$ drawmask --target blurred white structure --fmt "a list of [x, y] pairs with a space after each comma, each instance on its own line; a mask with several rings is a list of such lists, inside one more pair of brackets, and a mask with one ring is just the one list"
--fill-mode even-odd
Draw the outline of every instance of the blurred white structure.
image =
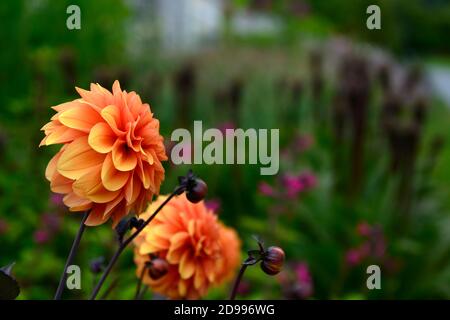
[[154, 45], [156, 40], [164, 50], [180, 52], [191, 51], [206, 44], [216, 41], [218, 39], [223, 22], [223, 0], [127, 0], [136, 16], [131, 27], [132, 38], [134, 37], [133, 45], [139, 50], [143, 46]]

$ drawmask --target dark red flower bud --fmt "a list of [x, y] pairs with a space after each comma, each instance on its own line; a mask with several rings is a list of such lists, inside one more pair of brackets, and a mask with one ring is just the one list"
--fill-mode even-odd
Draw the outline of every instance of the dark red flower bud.
[[270, 275], [274, 275], [278, 274], [281, 270], [283, 266], [285, 258], [285, 254], [283, 250], [279, 247], [271, 246], [265, 251], [263, 259], [261, 263], [261, 268], [266, 274]]
[[195, 181], [192, 186], [189, 186], [186, 191], [186, 196], [189, 201], [193, 203], [197, 203], [204, 199], [207, 193], [208, 189], [207, 185], [202, 179], [196, 178]]
[[154, 258], [149, 263], [148, 261], [147, 266], [150, 278], [154, 280], [158, 280], [162, 277], [168, 272], [169, 266], [168, 262], [164, 259], [160, 258]]

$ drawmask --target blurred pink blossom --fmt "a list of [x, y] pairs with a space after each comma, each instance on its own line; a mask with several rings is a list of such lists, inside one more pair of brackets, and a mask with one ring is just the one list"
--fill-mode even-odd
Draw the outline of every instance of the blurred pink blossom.
[[216, 213], [218, 212], [221, 206], [221, 203], [219, 199], [212, 199], [205, 201], [205, 203], [206, 207]]
[[58, 207], [63, 206], [64, 206], [63, 199], [64, 196], [62, 194], [52, 193], [50, 197], [50, 200], [52, 204]]
[[294, 269], [299, 287], [298, 288], [299, 293], [302, 298], [307, 298], [313, 295], [313, 282], [311, 274], [308, 266], [306, 263], [302, 262], [297, 264]]
[[299, 152], [303, 152], [309, 149], [314, 143], [314, 138], [312, 135], [308, 134], [303, 134], [295, 137], [294, 143], [294, 147], [295, 151]]
[[305, 189], [311, 189], [317, 186], [317, 179], [315, 175], [312, 172], [308, 171], [301, 174], [300, 173], [299, 179]]
[[258, 189], [259, 191], [262, 195], [271, 197], [275, 195], [275, 192], [272, 186], [265, 182], [260, 182], [258, 186]]
[[355, 266], [361, 263], [362, 259], [361, 255], [359, 250], [357, 249], [351, 248], [353, 249], [350, 249], [346, 252], [345, 257], [346, 263], [350, 266]]
[[224, 122], [218, 126], [218, 129], [223, 133], [221, 134], [227, 135], [227, 129], [235, 129], [236, 127], [234, 123], [230, 121], [226, 121], [228, 122]]
[[0, 235], [4, 234], [8, 231], [9, 227], [9, 226], [8, 222], [4, 219], [0, 219]]
[[49, 234], [46, 230], [40, 229], [35, 231], [33, 236], [34, 240], [35, 243], [40, 244], [44, 244], [48, 242], [50, 238]]
[[289, 198], [293, 198], [297, 196], [300, 192], [304, 190], [304, 184], [300, 181], [299, 177], [294, 175], [288, 174], [287, 174], [282, 177], [282, 182], [284, 189], [285, 187], [287, 197]]
[[367, 237], [370, 235], [371, 231], [371, 226], [366, 222], [362, 222], [358, 224], [356, 228], [357, 232], [358, 235], [362, 236]]
[[54, 213], [47, 213], [43, 215], [42, 216], [41, 220], [44, 227], [50, 230], [55, 232], [59, 230], [61, 225], [61, 217], [58, 215]]

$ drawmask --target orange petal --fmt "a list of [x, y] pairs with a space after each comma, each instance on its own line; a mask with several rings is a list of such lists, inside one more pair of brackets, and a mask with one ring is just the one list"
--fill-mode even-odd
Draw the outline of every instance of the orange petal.
[[115, 191], [120, 189], [125, 186], [125, 185], [129, 179], [130, 173], [128, 172], [118, 171], [115, 167], [113, 163], [111, 154], [109, 153], [104, 160], [101, 172], [101, 180], [105, 188], [110, 191]]
[[101, 204], [95, 204], [92, 209], [85, 223], [85, 225], [90, 226], [96, 226], [102, 224], [107, 221], [108, 218], [105, 219], [103, 216], [105, 205]]
[[190, 252], [191, 251], [186, 251], [182, 256], [180, 262], [179, 269], [180, 275], [182, 279], [187, 279], [191, 277], [194, 274], [195, 270], [195, 259]]
[[46, 179], [50, 181], [54, 175], [56, 171], [57, 163], [62, 153], [60, 150], [51, 160], [50, 160], [46, 168], [45, 175]]
[[103, 118], [109, 125], [116, 135], [121, 136], [125, 135], [126, 133], [120, 129], [121, 125], [121, 118], [120, 111], [118, 107], [114, 105], [109, 105], [101, 111], [101, 115]]
[[194, 286], [196, 289], [200, 289], [201, 287], [205, 285], [206, 281], [206, 277], [204, 272], [202, 268], [198, 267], [200, 268], [196, 268], [196, 270], [194, 280]]
[[130, 204], [135, 202], [140, 194], [141, 188], [142, 190], [142, 185], [139, 179], [136, 174], [133, 173], [131, 177], [129, 179], [126, 186], [125, 191], [125, 197], [126, 201]]
[[[106, 105], [106, 101], [105, 96], [104, 94], [99, 94], [98, 92], [85, 90], [77, 87], [75, 88], [78, 93], [79, 93], [83, 100], [92, 104], [99, 108], [101, 108]], [[106, 92], [108, 92], [107, 89]]]
[[53, 176], [51, 180], [50, 187], [51, 190], [56, 193], [66, 194], [72, 192], [72, 185], [74, 181], [63, 176], [56, 172]]
[[98, 203], [106, 203], [111, 201], [115, 199], [119, 194], [122, 190], [114, 191], [109, 191], [105, 189], [102, 183], [100, 174], [101, 168], [100, 166], [95, 167], [80, 178], [74, 182], [73, 187], [74, 192], [83, 197], [87, 198], [93, 202]]
[[63, 152], [57, 163], [57, 169], [60, 174], [71, 179], [78, 179], [90, 171], [94, 167], [102, 164], [105, 158], [105, 155], [98, 153], [91, 149], [88, 143], [88, 138], [85, 136], [77, 139], [70, 143]]
[[63, 199], [64, 204], [69, 207], [71, 211], [79, 211], [86, 210], [92, 206], [92, 202], [87, 199], [80, 197], [73, 192], [69, 192]]
[[169, 251], [175, 250], [179, 248], [184, 245], [189, 238], [189, 234], [186, 232], [178, 232], [171, 237], [170, 240], [171, 245]]
[[86, 135], [82, 131], [76, 130], [65, 126], [60, 124], [61, 125], [56, 125], [43, 140], [40, 145], [48, 145], [66, 143], [71, 142], [80, 137]]
[[111, 151], [115, 142], [117, 137], [109, 125], [103, 122], [100, 122], [93, 126], [89, 134], [88, 142], [91, 147], [96, 151], [100, 153], [107, 153]]
[[150, 180], [150, 172], [152, 169], [148, 163], [147, 162], [143, 162], [140, 157], [137, 160], [137, 172], [140, 179], [145, 189], [148, 189], [150, 186], [151, 181]]
[[115, 166], [117, 170], [124, 171], [128, 171], [132, 170], [136, 167], [137, 163], [137, 157], [135, 152], [127, 146], [125, 142], [118, 140], [115, 144], [112, 150], [112, 159]]
[[89, 134], [90, 129], [98, 122], [102, 121], [102, 119], [98, 112], [86, 105], [80, 104], [80, 105], [72, 108], [63, 112], [58, 118], [61, 123], [70, 128], [76, 129], [84, 132]]

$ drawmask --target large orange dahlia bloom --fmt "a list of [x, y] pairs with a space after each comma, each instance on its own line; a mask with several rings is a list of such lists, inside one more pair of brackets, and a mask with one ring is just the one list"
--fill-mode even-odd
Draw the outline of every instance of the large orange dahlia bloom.
[[50, 181], [51, 191], [65, 195], [62, 201], [73, 211], [92, 210], [86, 222], [87, 225], [99, 225], [111, 218], [115, 224], [132, 210], [137, 213], [142, 212], [144, 206], [154, 195], [159, 193], [160, 185], [164, 177], [164, 169], [160, 161], [167, 160], [162, 137], [159, 133], [159, 121], [154, 118], [149, 105], [142, 102], [138, 94], [121, 90], [119, 82], [115, 80], [111, 92], [97, 84], [91, 84], [90, 91], [76, 88], [81, 98], [55, 106], [53, 109], [57, 112], [43, 128], [45, 136], [40, 145], [63, 144], [62, 148], [50, 161], [46, 170], [46, 178]]
[[[217, 285], [232, 276], [239, 263], [240, 241], [235, 231], [222, 225], [218, 220], [216, 215], [206, 207], [203, 201], [195, 204], [188, 201], [184, 194], [172, 199], [159, 213], [155, 218], [138, 236], [135, 240], [135, 262], [137, 266], [136, 275], [140, 278], [142, 270], [148, 261], [154, 257], [165, 259], [169, 265], [168, 272], [159, 279], [151, 279], [149, 272], [144, 272], [143, 282], [151, 287], [153, 291], [174, 299], [196, 299], [206, 294], [208, 289], [212, 285]], [[148, 216], [167, 198], [160, 196], [149, 207], [144, 216]]]

